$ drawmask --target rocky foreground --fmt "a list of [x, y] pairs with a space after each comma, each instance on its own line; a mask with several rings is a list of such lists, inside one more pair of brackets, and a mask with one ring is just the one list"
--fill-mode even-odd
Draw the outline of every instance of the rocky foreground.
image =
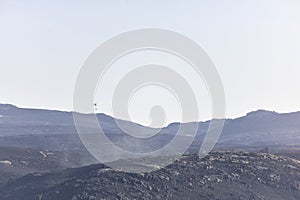
[[259, 154], [254, 153], [234, 152], [214, 152], [204, 158], [200, 158], [196, 155], [189, 155], [183, 156], [169, 166], [150, 173], [129, 173], [113, 170], [101, 164], [74, 169], [69, 169], [53, 173], [37, 174], [28, 175], [10, 182], [0, 188], [0, 199], [7, 200], [16, 200], [20, 199], [27, 200], [37, 199], [44, 200], [68, 200], [119, 199], [121, 200], [130, 199], [216, 199], [228, 200], [243, 199], [298, 200], [300, 199], [300, 161], [293, 159], [263, 153]]

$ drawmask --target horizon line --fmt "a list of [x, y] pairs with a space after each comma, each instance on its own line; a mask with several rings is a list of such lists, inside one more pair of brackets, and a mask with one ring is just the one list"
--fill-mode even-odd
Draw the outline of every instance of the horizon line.
[[[250, 111], [245, 113], [245, 114], [235, 117], [229, 118], [231, 117], [219, 118], [213, 118], [206, 120], [202, 120], [186, 122], [174, 121], [170, 123], [166, 124], [166, 126], [160, 128], [164, 128], [169, 126], [173, 124], [178, 124], [197, 123], [203, 123], [208, 122], [214, 120], [233, 120], [245, 117], [251, 113], [253, 113], [260, 112], [260, 111], [278, 114], [289, 114], [296, 113], [300, 112], [300, 111], [284, 112], [280, 112], [264, 109], [258, 108], [260, 109]], [[58, 112], [73, 113], [79, 113], [74, 110], [65, 110], [46, 108], [28, 107], [24, 107], [10, 103], [4, 103], [0, 102], [0, 105], [3, 105], [12, 106], [19, 109], [30, 110], [40, 110]], [[138, 122], [130, 121], [132, 120], [123, 119], [113, 116], [104, 112], [99, 112], [95, 113], [80, 113], [78, 114], [96, 114], [96, 115], [100, 114], [105, 115], [118, 120], [126, 121], [134, 123], [145, 127], [154, 128], [146, 125], [144, 125]]]

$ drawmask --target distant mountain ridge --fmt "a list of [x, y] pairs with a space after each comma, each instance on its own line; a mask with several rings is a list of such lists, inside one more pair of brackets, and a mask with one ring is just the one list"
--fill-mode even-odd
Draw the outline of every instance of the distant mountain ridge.
[[[24, 122], [42, 125], [48, 125], [52, 123], [56, 125], [74, 125], [73, 118], [73, 111], [64, 111], [43, 109], [27, 108], [21, 108], [11, 104], [0, 104], [0, 115], [2, 119], [0, 123], [4, 124], [4, 122], [12, 123], [11, 119], [20, 119]], [[274, 111], [271, 111], [260, 109], [259, 110], [250, 112], [243, 116], [236, 118], [230, 119], [232, 118], [227, 118], [226, 121], [237, 120], [247, 118], [258, 118], [283, 115], [300, 115], [300, 111], [288, 113], [278, 113]], [[113, 120], [119, 120], [125, 122], [136, 124], [138, 123], [134, 122], [118, 119], [106, 114], [102, 113], [97, 113], [97, 116], [103, 121], [111, 122]], [[179, 124], [200, 123], [208, 123], [212, 120], [207, 121], [191, 122], [180, 123], [182, 122], [175, 122], [168, 124], [165, 128], [175, 126]], [[149, 127], [143, 126], [146, 128], [151, 128]], [[137, 125], [144, 126], [139, 124]], [[1, 136], [1, 131], [0, 134]]]
[[[68, 112], [51, 110], [29, 109], [19, 108], [9, 104], [0, 104], [0, 134], [0, 146], [11, 146], [31, 148], [39, 148], [52, 150], [69, 149], [74, 149], [83, 148], [77, 134], [73, 119], [73, 112]], [[217, 147], [242, 147], [282, 145], [300, 145], [300, 112], [287, 113], [281, 114], [274, 112], [262, 110], [251, 112], [244, 116], [234, 119], [226, 119], [223, 131], [219, 139]], [[101, 125], [105, 132], [111, 135], [113, 141], [122, 143], [132, 140], [127, 136], [122, 135], [122, 131], [117, 125], [113, 117], [103, 114], [97, 114], [98, 120], [101, 121]], [[207, 130], [210, 121], [205, 122], [173, 123], [162, 129], [161, 131], [164, 135], [164, 139], [168, 139], [174, 135], [180, 125], [184, 126], [187, 131], [193, 123], [198, 123], [199, 129], [196, 138], [196, 143], [200, 144]], [[135, 131], [136, 123], [121, 120], [129, 131]], [[152, 128], [139, 125], [139, 132], [147, 131]]]

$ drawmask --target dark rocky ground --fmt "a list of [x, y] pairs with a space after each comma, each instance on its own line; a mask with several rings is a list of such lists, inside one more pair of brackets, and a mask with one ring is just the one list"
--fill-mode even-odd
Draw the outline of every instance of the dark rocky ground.
[[63, 152], [44, 150], [30, 149], [26, 148], [6, 147], [0, 147], [0, 185], [5, 184], [9, 180], [19, 178], [25, 175], [32, 173], [43, 173], [58, 170], [62, 170], [68, 168], [80, 167], [81, 166], [87, 165], [88, 161], [92, 163], [96, 161], [87, 153], [83, 154], [80, 152]]
[[73, 169], [69, 169], [56, 172], [40, 174], [31, 174], [12, 181], [0, 188], [0, 199], [7, 200], [29, 199], [58, 200], [125, 199], [215, 199], [236, 200], [240, 199], [265, 200], [282, 200], [296, 200], [300, 199], [300, 161], [283, 156], [278, 156], [271, 154], [261, 153], [227, 152], [214, 152], [204, 158], [200, 158], [196, 155], [189, 155], [183, 156], [169, 166], [150, 173], [127, 173], [111, 169], [102, 164]]

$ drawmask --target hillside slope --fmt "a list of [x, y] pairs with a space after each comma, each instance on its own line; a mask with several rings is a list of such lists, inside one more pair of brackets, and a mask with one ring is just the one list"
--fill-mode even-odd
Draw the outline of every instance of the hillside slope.
[[189, 155], [183, 156], [166, 168], [154, 172], [141, 174], [127, 173], [110, 169], [103, 165], [93, 165], [81, 168], [64, 170], [56, 173], [36, 174], [26, 176], [11, 182], [7, 184], [0, 189], [0, 199], [14, 200], [19, 199], [29, 200], [36, 199], [48, 200], [59, 199], [81, 200], [94, 199], [195, 199], [216, 199], [229, 200], [248, 199], [257, 200], [262, 199], [283, 200], [296, 200], [300, 199], [300, 161], [268, 154], [261, 154], [237, 152], [214, 152], [202, 159], [195, 155]]

